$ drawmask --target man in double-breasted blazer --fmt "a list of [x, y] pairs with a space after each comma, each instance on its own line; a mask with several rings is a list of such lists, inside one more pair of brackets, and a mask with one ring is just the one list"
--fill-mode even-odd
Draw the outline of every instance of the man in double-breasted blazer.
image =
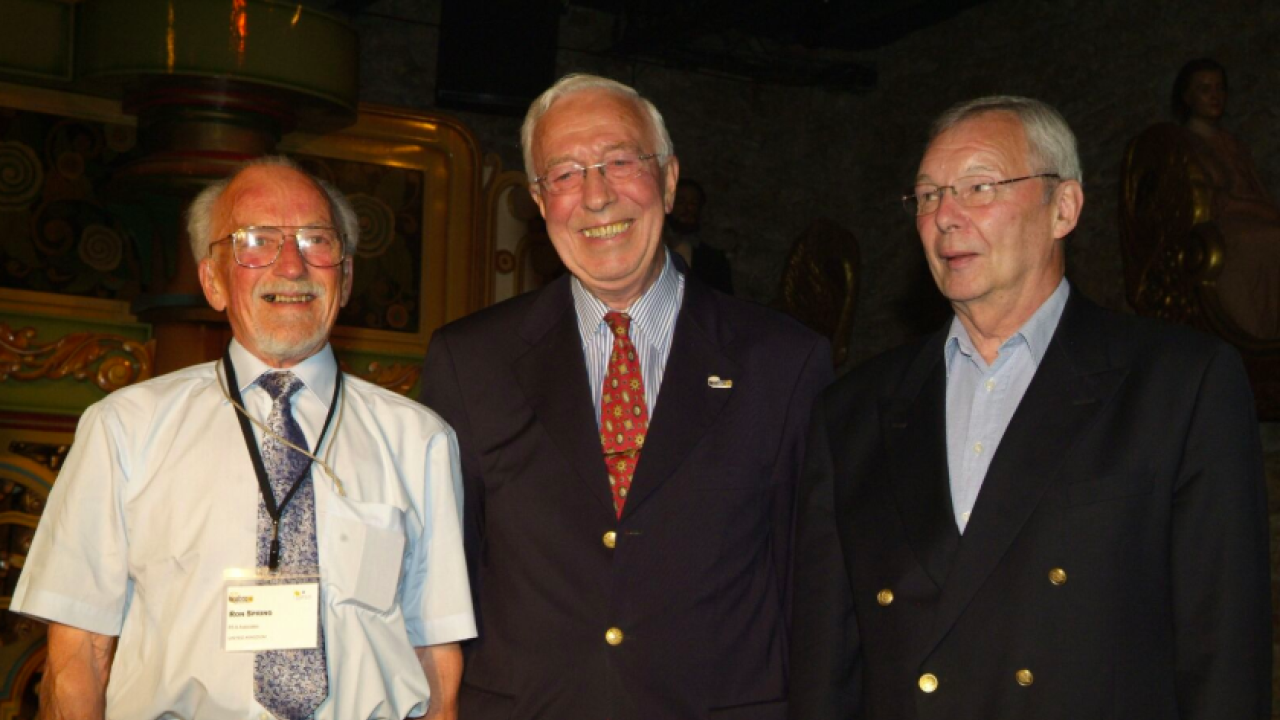
[[659, 112], [628, 87], [604, 78], [570, 75], [533, 102], [522, 135], [531, 186], [553, 242], [570, 273], [550, 285], [451, 324], [435, 333], [424, 367], [422, 400], [455, 427], [461, 450], [465, 492], [465, 533], [480, 635], [468, 648], [459, 712], [462, 719], [638, 720], [699, 718], [784, 719], [794, 497], [812, 401], [831, 377], [830, 343], [786, 317], [711, 290], [680, 271], [662, 243], [662, 224], [673, 198], [679, 168]]
[[997, 96], [961, 104], [939, 118], [906, 205], [912, 209], [934, 279], [955, 310], [955, 321], [933, 336], [873, 359], [828, 390], [816, 404], [799, 504], [791, 713], [795, 719], [955, 720], [1252, 719], [1270, 717], [1271, 659], [1267, 516], [1260, 447], [1249, 387], [1237, 354], [1224, 343], [1189, 330], [1107, 312], [1087, 301], [1064, 280], [1064, 237], [1074, 228], [1084, 201], [1074, 137], [1058, 113], [1039, 101]]

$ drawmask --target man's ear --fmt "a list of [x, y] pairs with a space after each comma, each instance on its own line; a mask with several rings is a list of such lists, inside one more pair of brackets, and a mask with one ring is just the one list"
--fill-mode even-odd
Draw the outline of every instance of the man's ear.
[[537, 206], [542, 217], [545, 221], [546, 215], [545, 204], [544, 199], [537, 183], [530, 183], [528, 188], [531, 196]]
[[199, 262], [198, 269], [199, 280], [207, 301], [213, 309], [220, 312], [225, 310], [227, 305], [227, 297], [226, 290], [222, 285], [222, 279], [213, 257], [206, 257]]
[[1061, 239], [1070, 233], [1077, 225], [1084, 203], [1084, 195], [1080, 182], [1073, 180], [1062, 181], [1054, 193], [1054, 214], [1053, 237], [1057, 239]]
[[353, 288], [353, 280], [354, 258], [348, 257], [343, 260], [342, 267], [342, 279], [340, 304], [341, 308], [346, 306]]
[[662, 170], [662, 174], [664, 205], [665, 213], [670, 214], [673, 210], [679, 171], [679, 162], [677, 156], [673, 155], [668, 158], [666, 163]]

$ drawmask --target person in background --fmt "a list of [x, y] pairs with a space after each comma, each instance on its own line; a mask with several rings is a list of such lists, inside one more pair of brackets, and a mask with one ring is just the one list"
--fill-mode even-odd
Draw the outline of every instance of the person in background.
[[733, 295], [733, 283], [732, 268], [724, 251], [700, 241], [701, 223], [701, 213], [706, 201], [705, 191], [696, 181], [683, 180], [677, 186], [672, 210], [668, 218], [669, 231], [666, 236], [668, 246], [683, 259], [690, 270], [690, 274], [714, 289], [729, 295]]

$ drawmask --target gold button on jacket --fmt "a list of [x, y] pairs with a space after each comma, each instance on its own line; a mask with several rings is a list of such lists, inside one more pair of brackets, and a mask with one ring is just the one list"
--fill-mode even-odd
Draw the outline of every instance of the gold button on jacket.
[[605, 547], [609, 549], [614, 549], [616, 544], [616, 531], [608, 531], [603, 536], [602, 541]]
[[1021, 669], [1016, 672], [1015, 677], [1018, 684], [1025, 687], [1031, 685], [1034, 681], [1034, 674], [1028, 669]]
[[882, 606], [888, 606], [894, 601], [894, 595], [891, 590], [886, 588], [878, 592], [876, 598], [878, 603]]
[[619, 645], [623, 642], [624, 636], [623, 632], [619, 629], [615, 627], [610, 627], [605, 634], [605, 638], [607, 643], [613, 646]]
[[926, 693], [933, 693], [937, 688], [939, 683], [937, 677], [929, 672], [920, 676], [918, 682], [919, 688]]
[[1053, 585], [1060, 586], [1064, 584], [1067, 580], [1067, 573], [1061, 568], [1054, 568], [1049, 571], [1049, 580]]

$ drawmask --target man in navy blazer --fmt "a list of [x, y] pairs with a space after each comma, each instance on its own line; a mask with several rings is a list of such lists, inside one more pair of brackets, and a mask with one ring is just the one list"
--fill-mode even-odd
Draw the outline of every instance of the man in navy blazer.
[[836, 384], [816, 403], [798, 519], [792, 718], [892, 720], [1241, 720], [1270, 717], [1271, 652], [1267, 510], [1257, 424], [1242, 361], [1227, 344], [1191, 330], [1103, 311], [1064, 281], [1064, 243], [1084, 205], [1074, 136], [1058, 113], [1041, 102], [997, 96], [960, 104], [938, 119], [906, 205], [912, 211], [934, 279], [955, 310], [954, 322], [930, 337], [875, 358]]
[[[593, 76], [568, 76], [534, 101], [521, 133], [530, 188], [569, 274], [544, 287], [453, 323], [435, 333], [425, 362], [421, 399], [456, 428], [465, 483], [466, 539], [480, 635], [467, 649], [459, 716], [465, 720], [528, 718], [623, 720], [785, 717], [790, 565], [794, 497], [812, 402], [831, 377], [830, 343], [785, 316], [711, 290], [683, 272], [664, 247], [661, 228], [672, 201], [680, 169], [658, 109], [624, 84]], [[606, 468], [603, 442], [613, 439], [606, 385], [616, 378], [614, 312], [625, 316], [634, 348], [624, 348], [633, 395], [620, 422], [640, 432], [636, 447], [621, 452], [637, 458], [632, 475]]]

